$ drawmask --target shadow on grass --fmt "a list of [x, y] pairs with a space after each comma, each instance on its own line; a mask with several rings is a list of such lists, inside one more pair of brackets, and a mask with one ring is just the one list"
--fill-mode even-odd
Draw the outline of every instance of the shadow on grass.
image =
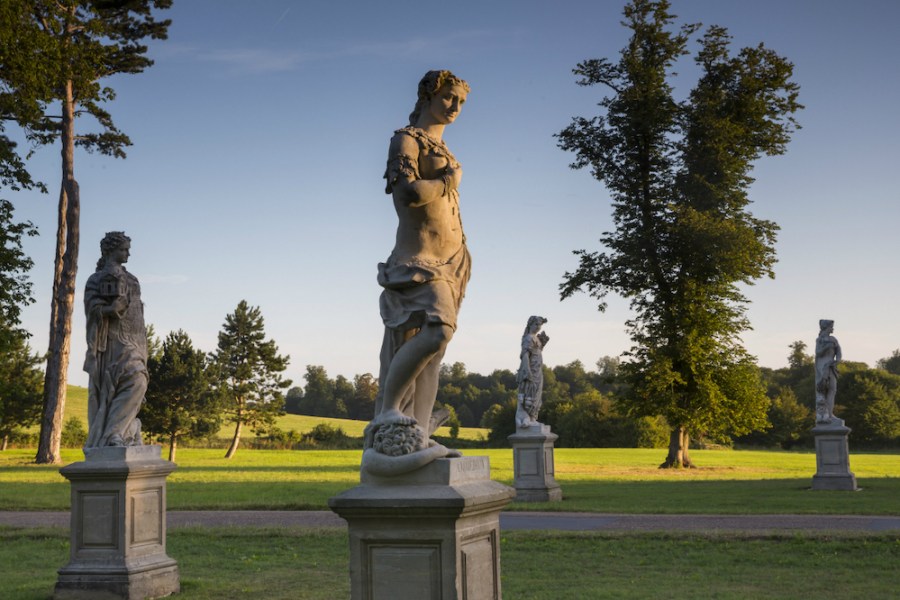
[[647, 514], [823, 514], [895, 515], [900, 513], [896, 499], [900, 494], [900, 478], [868, 478], [857, 480], [862, 492], [812, 491], [812, 476], [805, 478], [738, 480], [663, 481], [559, 481], [563, 492], [563, 501], [555, 503], [512, 503], [510, 510], [574, 511]]

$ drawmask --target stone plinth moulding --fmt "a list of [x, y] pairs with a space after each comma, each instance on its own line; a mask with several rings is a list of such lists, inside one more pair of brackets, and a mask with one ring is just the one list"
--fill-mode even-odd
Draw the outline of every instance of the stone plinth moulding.
[[379, 477], [363, 471], [360, 485], [328, 500], [330, 508], [349, 523], [351, 600], [386, 600], [404, 598], [420, 600], [499, 600], [501, 596], [499, 514], [515, 495], [512, 488], [490, 480], [489, 457], [476, 456], [439, 459], [411, 473], [390, 477]]
[[70, 562], [60, 569], [54, 595], [55, 600], [115, 598], [134, 600], [167, 596], [180, 591], [178, 564], [166, 554], [166, 478], [177, 466], [160, 458], [160, 446], [120, 447], [85, 448], [85, 461], [65, 466], [59, 471], [71, 482], [71, 531]]
[[537, 423], [528, 427], [518, 427], [516, 433], [507, 438], [512, 445], [514, 456], [514, 484], [516, 491], [516, 501], [533, 502], [550, 502], [563, 500], [561, 489], [554, 477], [554, 443], [558, 436], [552, 433], [549, 426]]
[[831, 419], [831, 423], [819, 423], [811, 430], [815, 438], [816, 459], [817, 471], [813, 478], [812, 490], [818, 490], [858, 491], [855, 476], [849, 469], [849, 448], [848, 439], [851, 429], [844, 425], [844, 421], [835, 417]]

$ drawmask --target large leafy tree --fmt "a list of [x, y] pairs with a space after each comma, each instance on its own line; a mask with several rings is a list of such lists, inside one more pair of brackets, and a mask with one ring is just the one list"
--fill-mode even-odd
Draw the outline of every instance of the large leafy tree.
[[[23, 127], [29, 140], [36, 145], [61, 143], [61, 176], [48, 353], [44, 389], [44, 411], [36, 460], [40, 463], [59, 463], [59, 446], [64, 408], [80, 234], [79, 223], [80, 201], [74, 166], [76, 146], [110, 156], [125, 158], [124, 148], [131, 144], [127, 135], [118, 129], [102, 104], [115, 98], [114, 90], [101, 84], [102, 80], [118, 74], [139, 73], [152, 64], [143, 41], [148, 38], [165, 39], [170, 21], [156, 19], [153, 10], [168, 8], [173, 0], [4, 0], [0, 15], [0, 35], [3, 66], [1, 71], [6, 107], [12, 107], [2, 118], [15, 120]], [[76, 123], [84, 115], [91, 116], [95, 131], [76, 131]]]
[[218, 337], [218, 347], [212, 358], [216, 367], [219, 388], [224, 397], [225, 415], [235, 426], [233, 437], [225, 458], [232, 458], [239, 445], [243, 427], [248, 426], [257, 432], [273, 427], [276, 417], [284, 414], [284, 395], [282, 390], [289, 388], [292, 382], [281, 375], [288, 365], [289, 357], [278, 354], [278, 348], [274, 341], [265, 339], [264, 321], [259, 307], [251, 307], [243, 299], [233, 313], [227, 315], [223, 328]]
[[726, 29], [711, 26], [701, 38], [695, 58], [700, 78], [685, 101], [676, 100], [671, 83], [676, 62], [689, 53], [688, 44], [699, 26], [692, 24], [675, 29], [667, 0], [634, 0], [624, 8], [625, 22], [633, 34], [616, 62], [597, 58], [580, 63], [574, 71], [583, 86], [602, 85], [610, 90], [599, 103], [603, 114], [590, 119], [577, 118], [558, 135], [559, 147], [577, 154], [572, 168], [588, 168], [608, 189], [612, 198], [615, 230], [602, 235], [605, 252], [575, 251], [580, 259], [577, 270], [566, 274], [560, 290], [563, 299], [582, 289], [598, 299], [604, 311], [606, 294], [617, 293], [628, 299], [635, 316], [627, 323], [633, 343], [621, 370], [630, 387], [625, 406], [631, 415], [664, 415], [672, 428], [668, 455], [662, 466], [691, 466], [688, 446], [691, 432], [725, 437], [765, 426], [766, 400], [754, 360], [741, 345], [740, 334], [750, 327], [745, 312], [747, 300], [738, 287], [774, 273], [776, 223], [754, 217], [748, 210], [752, 164], [763, 155], [781, 155], [797, 125], [792, 115], [800, 108], [790, 62], [761, 45], [731, 53]]
[[13, 333], [7, 336], [7, 345], [0, 353], [0, 450], [5, 450], [9, 437], [19, 429], [34, 425], [40, 419], [43, 374], [39, 367], [43, 358], [33, 353], [26, 340], [26, 335]]
[[145, 432], [156, 435], [169, 443], [169, 460], [174, 462], [179, 438], [194, 438], [207, 437], [216, 433], [221, 427], [222, 403], [214, 385], [213, 374], [204, 352], [194, 348], [189, 336], [182, 330], [168, 334], [158, 353], [151, 353], [148, 361], [149, 385], [146, 394], [146, 401], [140, 413], [142, 428]]

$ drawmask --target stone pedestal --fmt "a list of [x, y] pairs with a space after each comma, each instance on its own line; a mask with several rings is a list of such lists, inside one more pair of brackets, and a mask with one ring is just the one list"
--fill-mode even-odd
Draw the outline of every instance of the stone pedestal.
[[85, 448], [85, 461], [65, 466], [60, 471], [71, 483], [71, 508], [70, 563], [60, 569], [54, 596], [54, 600], [142, 599], [166, 596], [180, 591], [177, 562], [166, 555], [166, 478], [177, 466], [160, 458], [161, 446]]
[[833, 419], [831, 423], [823, 424], [817, 424], [812, 430], [815, 440], [817, 471], [813, 478], [812, 490], [827, 490], [858, 491], [855, 476], [849, 469], [849, 454], [848, 437], [851, 429], [845, 426], [842, 419]]
[[558, 436], [552, 433], [548, 425], [538, 424], [527, 427], [520, 427], [515, 434], [508, 437], [513, 447], [514, 459], [514, 483], [516, 491], [516, 501], [537, 502], [560, 501], [562, 497], [561, 489], [554, 477], [554, 443]]
[[493, 600], [501, 598], [499, 513], [511, 500], [514, 494], [511, 488], [490, 480], [489, 457], [476, 456], [439, 459], [409, 474], [387, 478], [379, 477], [363, 472], [360, 485], [328, 500], [330, 508], [349, 524], [351, 600]]

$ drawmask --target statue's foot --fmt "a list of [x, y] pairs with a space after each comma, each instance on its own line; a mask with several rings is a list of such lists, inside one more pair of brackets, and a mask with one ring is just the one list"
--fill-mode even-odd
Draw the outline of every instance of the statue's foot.
[[417, 425], [417, 420], [413, 417], [406, 415], [397, 409], [391, 408], [383, 411], [373, 419], [373, 422], [379, 425]]
[[119, 435], [115, 435], [111, 437], [106, 445], [113, 447], [122, 447], [126, 446], [125, 440]]

